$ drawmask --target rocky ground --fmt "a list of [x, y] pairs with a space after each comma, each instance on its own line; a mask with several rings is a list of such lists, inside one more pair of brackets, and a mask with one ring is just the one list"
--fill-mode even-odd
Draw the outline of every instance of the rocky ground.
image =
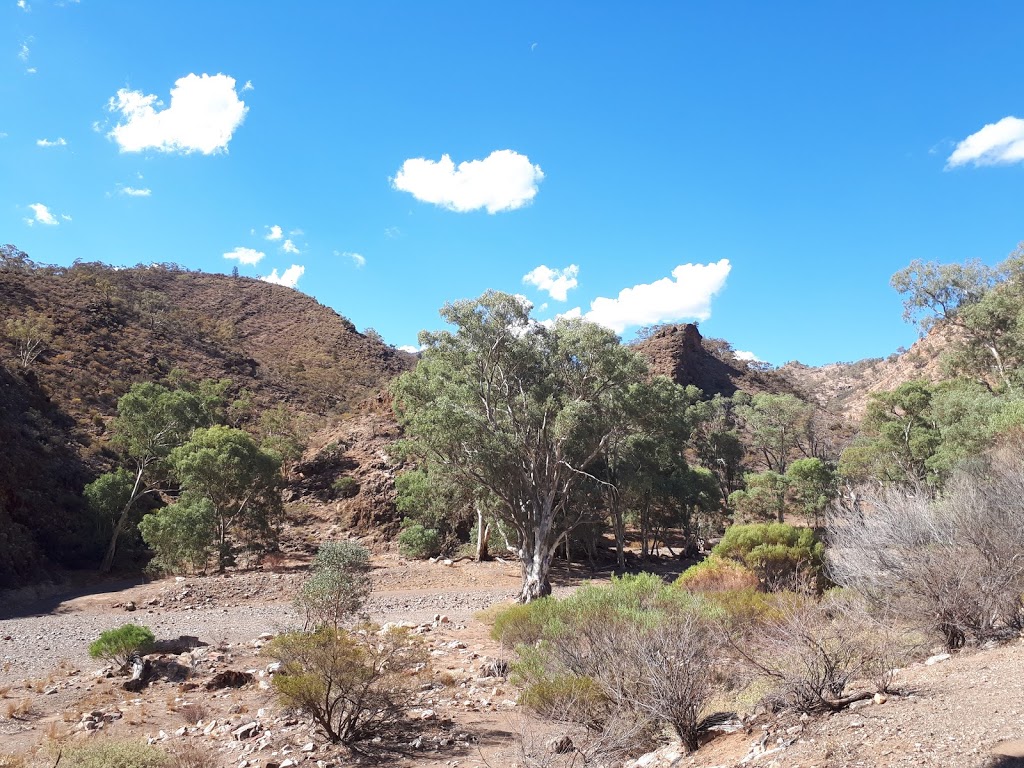
[[[260, 571], [224, 576], [173, 578], [150, 583], [95, 585], [84, 594], [33, 599], [5, 597], [0, 607], [0, 767], [8, 754], [28, 753], [61, 739], [144, 738], [193, 760], [187, 765], [248, 768], [295, 765], [340, 766], [363, 764], [421, 766], [573, 765], [574, 754], [554, 755], [547, 745], [561, 733], [554, 724], [537, 722], [518, 710], [514, 686], [487, 665], [504, 655], [488, 635], [486, 610], [513, 598], [520, 578], [515, 563], [411, 563], [389, 555], [375, 556], [374, 591], [367, 610], [375, 622], [401, 622], [422, 638], [430, 652], [431, 666], [408, 703], [409, 725], [400, 732], [350, 753], [325, 743], [308, 719], [278, 706], [269, 682], [275, 668], [260, 649], [272, 635], [303, 624], [291, 602], [304, 573], [300, 570]], [[884, 697], [823, 718], [760, 715], [687, 757], [672, 746], [634, 762], [636, 768], [755, 766], [786, 768], [877, 766], [1008, 766], [1018, 764], [1013, 740], [1024, 736], [1024, 644], [1019, 642], [914, 665], [899, 672], [897, 684], [906, 695]], [[158, 677], [139, 693], [123, 690], [123, 679], [87, 655], [87, 645], [102, 631], [129, 622], [145, 624], [167, 645], [151, 657]], [[564, 594], [589, 573], [561, 573], [557, 590]]]

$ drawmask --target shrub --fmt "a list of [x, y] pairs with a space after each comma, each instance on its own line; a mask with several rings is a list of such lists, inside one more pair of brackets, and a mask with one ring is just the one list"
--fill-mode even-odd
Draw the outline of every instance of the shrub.
[[[827, 593], [820, 601], [806, 596], [777, 596], [774, 613], [763, 621], [757, 634], [734, 639], [733, 648], [772, 686], [765, 700], [776, 708], [792, 708], [802, 712], [837, 711], [858, 700], [870, 698], [877, 692], [889, 692], [895, 669], [905, 663], [909, 655], [910, 643], [870, 618], [863, 605], [841, 594]], [[870, 687], [850, 691], [849, 686], [857, 681]]]
[[419, 524], [413, 524], [403, 529], [398, 536], [399, 551], [404, 557], [412, 559], [424, 559], [438, 555], [441, 550], [440, 536], [436, 529], [426, 528]]
[[282, 663], [281, 673], [274, 676], [273, 685], [286, 704], [306, 710], [327, 738], [336, 743], [349, 744], [369, 738], [401, 721], [415, 680], [415, 674], [427, 661], [420, 641], [403, 628], [379, 631], [374, 627], [366, 626], [352, 632], [324, 627], [313, 633], [291, 633], [278, 636], [267, 647], [267, 653]]
[[104, 631], [97, 640], [90, 644], [89, 653], [92, 658], [99, 658], [119, 666], [122, 670], [127, 667], [133, 654], [146, 652], [151, 646], [156, 638], [147, 627], [133, 624], [126, 624], [120, 628]]
[[346, 475], [337, 477], [333, 482], [332, 487], [339, 496], [343, 498], [349, 498], [355, 495], [358, 491], [359, 485], [357, 479]]
[[892, 488], [864, 499], [863, 508], [835, 514], [828, 523], [830, 575], [836, 582], [859, 593], [878, 609], [895, 614], [941, 636], [949, 648], [959, 648], [969, 640], [978, 641], [1015, 635], [1024, 625], [1024, 558], [1024, 517], [1021, 513], [1021, 500], [1024, 496], [1024, 453], [1020, 445], [1007, 445], [955, 472], [938, 499], [924, 489]]
[[768, 590], [813, 588], [819, 591], [824, 588], [824, 546], [816, 539], [813, 529], [801, 528], [781, 523], [763, 523], [731, 526], [719, 544], [713, 549], [712, 554], [740, 562], [756, 574], [762, 586]]
[[760, 584], [756, 574], [740, 562], [713, 554], [683, 572], [675, 582], [676, 586], [695, 592], [716, 592], [731, 591], [755, 588]]
[[606, 733], [629, 734], [629, 750], [647, 747], [652, 736], [663, 727], [671, 728], [689, 749], [695, 749], [702, 724], [700, 717], [711, 697], [716, 637], [711, 619], [717, 610], [701, 597], [669, 587], [652, 574], [614, 578], [610, 587], [585, 586], [565, 600], [543, 600], [504, 611], [495, 623], [495, 635], [506, 641], [515, 637], [535, 644], [519, 646], [520, 659], [513, 668], [516, 679], [525, 685], [521, 701], [546, 717], [569, 720]]
[[350, 541], [337, 541], [323, 544], [311, 566], [311, 574], [303, 584], [297, 602], [306, 613], [306, 628], [328, 626], [336, 628], [359, 611], [371, 589], [371, 582], [368, 574], [369, 564], [369, 551], [358, 542]]
[[86, 744], [66, 744], [60, 748], [60, 768], [164, 768], [171, 764], [171, 758], [165, 752], [140, 742], [110, 740], [93, 742]]

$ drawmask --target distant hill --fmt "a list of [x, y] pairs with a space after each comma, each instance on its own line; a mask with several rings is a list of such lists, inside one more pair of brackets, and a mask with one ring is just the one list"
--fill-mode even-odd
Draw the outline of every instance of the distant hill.
[[[112, 465], [108, 428], [119, 398], [134, 382], [164, 380], [175, 371], [192, 379], [231, 379], [230, 397], [245, 389], [258, 409], [282, 403], [320, 428], [369, 418], [358, 404], [381, 391], [392, 377], [414, 365], [414, 357], [358, 332], [350, 321], [296, 290], [248, 278], [190, 272], [169, 264], [116, 269], [97, 263], [78, 263], [68, 268], [37, 265], [10, 245], [0, 250], [0, 585], [18, 583], [52, 565], [79, 566], [89, 564], [99, 532], [80, 530], [82, 486]], [[24, 370], [17, 360], [17, 345], [4, 331], [8, 320], [34, 314], [52, 322], [52, 338], [39, 358]]]
[[807, 366], [795, 361], [787, 363], [775, 370], [778, 376], [788, 381], [791, 386], [822, 407], [834, 412], [850, 423], [857, 423], [863, 415], [872, 393], [891, 390], [911, 380], [922, 379], [935, 383], [944, 378], [940, 357], [954, 340], [953, 331], [948, 327], [936, 327], [931, 333], [920, 339], [909, 349], [895, 353], [886, 358], [877, 358], [848, 363], [835, 363], [817, 367]]

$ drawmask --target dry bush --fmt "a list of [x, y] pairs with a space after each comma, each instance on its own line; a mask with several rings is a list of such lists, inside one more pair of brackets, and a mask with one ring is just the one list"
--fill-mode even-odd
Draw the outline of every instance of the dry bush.
[[201, 702], [189, 702], [180, 707], [178, 710], [187, 724], [194, 725], [200, 721], [207, 720], [209, 712], [206, 706]]
[[274, 686], [286, 704], [306, 710], [331, 742], [349, 744], [372, 737], [402, 722], [416, 673], [425, 666], [427, 657], [421, 642], [404, 629], [377, 631], [375, 627], [365, 626], [351, 632], [324, 627], [313, 633], [295, 632], [277, 636], [267, 648], [267, 653], [282, 663], [282, 669], [273, 679]]
[[955, 472], [939, 498], [920, 488], [891, 488], [866, 498], [860, 508], [836, 514], [829, 522], [829, 569], [833, 580], [860, 593], [879, 608], [940, 634], [948, 647], [959, 648], [968, 640], [981, 641], [1016, 634], [1024, 625], [1024, 458], [1020, 445], [1003, 447]]
[[835, 711], [880, 692], [890, 692], [895, 669], [903, 664], [913, 650], [900, 635], [874, 620], [861, 602], [852, 596], [829, 592], [818, 601], [804, 596], [790, 595], [781, 600], [776, 614], [766, 620], [757, 636], [745, 636], [735, 640], [732, 647], [743, 660], [772, 686], [765, 701], [775, 708], [790, 708], [803, 712]]
[[701, 720], [713, 691], [717, 636], [708, 614], [713, 610], [700, 598], [666, 586], [655, 575], [615, 578], [609, 588], [585, 587], [564, 601], [543, 601], [510, 610], [508, 621], [499, 620], [494, 627], [529, 638], [539, 635], [539, 643], [519, 646], [520, 661], [514, 667], [518, 679], [525, 683], [522, 703], [548, 718], [585, 726], [606, 752], [621, 747], [620, 758], [654, 744], [659, 729], [670, 728], [690, 750], [696, 749], [704, 724]]
[[221, 764], [209, 748], [192, 742], [186, 742], [185, 744], [175, 747], [171, 753], [170, 768], [216, 768]]

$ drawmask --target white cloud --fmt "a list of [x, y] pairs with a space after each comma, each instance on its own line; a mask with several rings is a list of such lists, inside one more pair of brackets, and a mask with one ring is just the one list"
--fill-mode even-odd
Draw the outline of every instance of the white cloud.
[[411, 345], [402, 345], [396, 348], [398, 349], [412, 354], [417, 354], [423, 351], [422, 347]]
[[63, 137], [59, 137], [54, 140], [50, 140], [43, 138], [36, 141], [37, 146], [42, 147], [59, 147], [67, 146], [67, 141]]
[[1024, 119], [1008, 116], [993, 124], [988, 124], [978, 131], [959, 142], [945, 164], [948, 169], [971, 163], [975, 166], [1009, 164], [1024, 161]]
[[70, 222], [72, 221], [72, 217], [70, 215], [66, 214], [61, 214], [61, 219], [65, 221]]
[[240, 92], [245, 92], [255, 90], [253, 84], [251, 80], [247, 80], [240, 90]]
[[30, 6], [27, 4], [26, 0], [17, 0], [17, 7], [27, 12], [30, 10]]
[[23, 61], [27, 61], [30, 55], [30, 49], [28, 43], [22, 43], [19, 50], [18, 57], [20, 59]]
[[523, 277], [523, 283], [535, 285], [539, 290], [547, 292], [552, 298], [558, 301], [567, 301], [567, 291], [578, 286], [577, 278], [579, 270], [578, 266], [574, 264], [561, 270], [550, 268], [544, 265], [538, 266]]
[[649, 284], [642, 284], [623, 289], [615, 299], [600, 297], [594, 300], [589, 311], [584, 314], [578, 307], [564, 313], [559, 317], [580, 317], [603, 325], [621, 334], [626, 328], [692, 319], [705, 320], [710, 317], [710, 301], [723, 287], [732, 266], [726, 258], [712, 264], [682, 264], [673, 269], [672, 275]]
[[391, 182], [395, 189], [411, 193], [418, 200], [435, 204], [453, 211], [464, 212], [485, 208], [490, 214], [519, 208], [528, 203], [536, 196], [539, 182], [545, 177], [540, 166], [531, 164], [528, 157], [511, 150], [493, 151], [486, 159], [463, 162], [456, 167], [448, 154], [443, 155], [440, 161], [419, 158], [407, 159]]
[[358, 268], [365, 266], [366, 262], [366, 258], [361, 254], [356, 252], [340, 251], [334, 251], [335, 256], [351, 259], [355, 266]]
[[26, 73], [31, 74], [36, 74], [38, 71], [36, 67], [30, 67], [25, 70]]
[[752, 352], [740, 350], [735, 350], [733, 353], [734, 357], [739, 360], [753, 362], [765, 362]]
[[41, 203], [36, 203], [26, 206], [33, 211], [33, 218], [26, 218], [25, 221], [30, 227], [37, 223], [48, 226], [56, 226], [60, 223], [47, 206]]
[[297, 236], [301, 236], [305, 234], [303, 230], [301, 229], [296, 228], [289, 231], [289, 235]]
[[0, 139], [4, 139], [7, 138], [9, 134], [5, 132], [0, 132]]
[[281, 247], [284, 252], [292, 254], [297, 254], [301, 251], [296, 247], [291, 239], [286, 239]]
[[292, 288], [296, 287], [298, 282], [305, 270], [304, 266], [293, 264], [279, 276], [276, 268], [272, 270], [272, 274], [260, 278], [260, 280], [270, 283], [281, 285]]
[[269, 230], [265, 237], [266, 240], [274, 241], [281, 240], [283, 236], [282, 228], [278, 225], [274, 225], [270, 227], [269, 226]]
[[223, 254], [223, 257], [227, 259], [236, 259], [242, 264], [251, 265], [255, 265], [265, 257], [264, 253], [254, 249], [238, 246], [231, 251]]
[[188, 153], [197, 151], [207, 155], [226, 150], [234, 132], [242, 122], [248, 110], [235, 91], [235, 79], [226, 75], [190, 74], [177, 80], [170, 93], [170, 106], [158, 111], [155, 107], [164, 106], [155, 95], [145, 95], [140, 91], [122, 89], [108, 101], [108, 110], [121, 113], [125, 121], [118, 123], [107, 135], [117, 142], [122, 152], [137, 152], [151, 147], [160, 151]]
[[120, 189], [120, 194], [133, 197], [149, 197], [152, 193], [151, 189], [147, 188], [138, 188], [127, 186]]

